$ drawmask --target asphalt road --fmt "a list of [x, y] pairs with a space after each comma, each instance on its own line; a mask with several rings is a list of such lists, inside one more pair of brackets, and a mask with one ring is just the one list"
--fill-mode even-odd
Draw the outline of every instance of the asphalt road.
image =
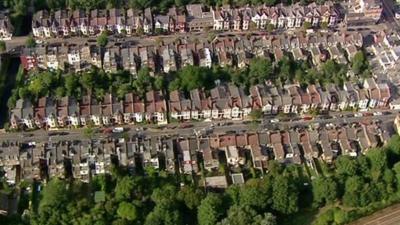
[[[228, 132], [237, 133], [242, 133], [259, 131], [278, 130], [286, 130], [301, 126], [303, 127], [317, 124], [321, 126], [330, 123], [337, 125], [354, 123], [355, 122], [370, 122], [374, 120], [379, 120], [384, 123], [392, 123], [397, 115], [397, 111], [387, 115], [360, 117], [347, 117], [345, 116], [354, 113], [340, 113], [346, 115], [340, 118], [338, 113], [334, 114], [335, 118], [324, 119], [322, 118], [316, 118], [312, 120], [302, 120], [299, 118], [288, 118], [284, 121], [277, 122], [273, 123], [268, 119], [263, 120], [260, 124], [255, 124], [248, 121], [227, 121], [200, 122], [186, 123], [187, 124], [191, 124], [191, 128], [183, 128], [178, 124], [171, 124], [163, 126], [150, 125], [140, 129], [144, 126], [130, 125], [123, 126], [126, 128], [126, 132], [119, 134], [104, 134], [101, 132], [94, 133], [91, 137], [93, 139], [100, 139], [108, 137], [108, 136], [119, 137], [138, 135], [150, 136], [178, 136], [183, 137], [196, 136], [203, 136], [211, 133], [214, 134], [223, 134]], [[49, 136], [49, 131], [43, 130], [37, 130], [29, 132], [7, 133], [0, 134], [0, 141], [27, 142], [32, 141], [36, 142], [55, 141], [67, 141], [87, 139], [90, 137], [84, 135], [84, 128], [78, 129], [62, 129], [58, 131], [65, 131], [65, 135], [59, 135]], [[221, 126], [217, 126], [219, 122]]]
[[[193, 42], [197, 40], [200, 41], [205, 41], [209, 40], [210, 36], [210, 32], [192, 32], [190, 33], [177, 33], [168, 35], [148, 36], [134, 36], [130, 37], [118, 38], [114, 36], [109, 36], [109, 46], [119, 42], [130, 42], [134, 45], [146, 46], [155, 45], [161, 40], [165, 44], [175, 43], [178, 39], [182, 42]], [[82, 45], [86, 43], [96, 43], [96, 37], [88, 37], [80, 36], [82, 37], [74, 36], [75, 37], [61, 38], [57, 38], [43, 39], [43, 43], [50, 44], [73, 44]], [[221, 37], [226, 36], [233, 36], [231, 37], [243, 36], [244, 37], [250, 34], [253, 35], [264, 35], [267, 33], [260, 31], [243, 31], [239, 32], [231, 31], [225, 31], [223, 32], [215, 32], [216, 35]], [[18, 37], [14, 37], [10, 40], [6, 40], [6, 47], [8, 51], [25, 45], [28, 36], [20, 36]], [[348, 30], [347, 32], [351, 33], [352, 32], [361, 33], [365, 35], [373, 31], [377, 32], [386, 29], [386, 26], [382, 26], [382, 23], [377, 25], [372, 25], [363, 27], [367, 29], [359, 30]], [[292, 35], [295, 33], [300, 31], [303, 32], [302, 29], [287, 29], [289, 30], [276, 31], [272, 34], [277, 35]], [[341, 31], [345, 31], [347, 27], [337, 27], [337, 29]]]

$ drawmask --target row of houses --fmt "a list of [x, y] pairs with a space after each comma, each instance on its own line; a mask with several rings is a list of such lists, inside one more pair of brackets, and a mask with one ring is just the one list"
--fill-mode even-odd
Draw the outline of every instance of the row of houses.
[[232, 66], [240, 68], [247, 66], [254, 57], [274, 58], [277, 62], [286, 55], [290, 56], [297, 60], [309, 60], [315, 65], [320, 65], [324, 60], [331, 58], [341, 63], [347, 63], [363, 44], [363, 38], [361, 34], [353, 33], [326, 33], [324, 34], [297, 34], [289, 36], [282, 35], [254, 37], [218, 37], [213, 42], [193, 43], [173, 43], [160, 46], [131, 46], [127, 44], [112, 46], [101, 49], [95, 45], [44, 46], [24, 49], [20, 56], [22, 65], [27, 71], [37, 68], [48, 70], [64, 70], [78, 72], [90, 69], [93, 66], [103, 69], [107, 72], [115, 72], [119, 70], [126, 70], [135, 76], [140, 68], [147, 67], [152, 72], [163, 72], [167, 73], [189, 65], [195, 65], [203, 67], [210, 67], [214, 64], [221, 66]]
[[313, 109], [324, 111], [338, 111], [352, 109], [366, 110], [370, 108], [385, 108], [391, 106], [392, 94], [388, 83], [377, 83], [373, 78], [365, 80], [362, 85], [354, 85], [348, 82], [342, 87], [331, 85], [324, 88], [318, 85], [309, 85], [305, 90], [297, 85], [288, 85], [282, 88], [267, 84], [258, 85], [250, 88], [250, 93], [246, 93], [245, 89], [231, 84], [221, 84], [207, 92], [200, 89], [195, 89], [186, 94], [179, 91], [171, 91], [167, 99], [161, 91], [151, 91], [147, 93], [144, 100], [132, 93], [126, 95], [124, 99], [120, 100], [115, 96], [108, 94], [100, 101], [90, 96], [85, 96], [79, 101], [71, 97], [65, 97], [58, 100], [50, 97], [40, 98], [37, 103], [33, 104], [27, 99], [19, 99], [15, 107], [11, 112], [10, 122], [12, 128], [52, 128], [74, 126], [72, 127], [84, 126], [92, 123], [97, 126], [106, 125], [151, 122], [162, 124], [167, 123], [169, 118], [181, 121], [190, 120], [213, 120], [224, 119], [237, 120], [246, 119], [252, 110], [260, 110], [265, 114], [274, 115], [279, 113], [290, 114], [307, 114]]
[[146, 121], [161, 124], [167, 123], [167, 104], [164, 95], [159, 91], [151, 91], [146, 94], [144, 101], [132, 93], [126, 95], [123, 101], [117, 99], [117, 97], [107, 93], [100, 101], [94, 97], [90, 96], [83, 96], [79, 102], [72, 97], [64, 97], [58, 100], [50, 97], [44, 97], [39, 99], [37, 104], [33, 105], [29, 100], [21, 99], [17, 101], [15, 109], [12, 110], [11, 119], [11, 126], [17, 128], [22, 125], [31, 129], [36, 127], [41, 128], [47, 127], [51, 128], [73, 126], [85, 126], [93, 123], [95, 126], [129, 123], [141, 123]]
[[378, 147], [387, 142], [394, 131], [392, 125], [384, 125], [380, 123], [354, 123], [356, 124], [337, 126], [329, 125], [317, 129], [301, 128], [253, 133], [219, 134], [213, 134], [206, 136], [171, 137], [161, 136], [134, 136], [130, 138], [122, 138], [114, 139], [47, 142], [42, 143], [30, 142], [25, 143], [5, 142], [0, 143], [0, 166], [4, 168], [6, 180], [10, 183], [17, 183], [21, 180], [44, 179], [51, 177], [73, 178], [88, 182], [92, 176], [106, 173], [110, 173], [113, 165], [126, 167], [133, 173], [146, 167], [164, 170], [174, 173], [178, 171], [185, 174], [199, 174], [202, 163], [204, 169], [211, 172], [217, 172], [222, 162], [226, 162], [229, 168], [233, 169], [248, 165], [247, 161], [251, 161], [254, 168], [262, 170], [268, 169], [269, 160], [276, 160], [282, 163], [293, 163], [300, 164], [305, 162], [312, 165], [313, 159], [321, 159], [330, 163], [339, 155], [357, 156], [372, 148]]
[[12, 36], [13, 36], [14, 28], [12, 24], [11, 23], [9, 16], [8, 11], [0, 11], [0, 40], [11, 40]]
[[345, 23], [348, 27], [357, 26], [373, 25], [378, 23], [381, 19], [384, 12], [383, 1], [381, 0], [349, 0], [347, 4], [345, 18]]
[[153, 14], [150, 7], [142, 11], [133, 9], [126, 10], [113, 8], [108, 10], [98, 9], [87, 11], [81, 9], [73, 10], [59, 10], [51, 13], [45, 10], [39, 11], [33, 16], [32, 26], [33, 36], [41, 38], [48, 38], [57, 36], [86, 35], [96, 35], [104, 31], [108, 31], [114, 33], [132, 35], [140, 33], [150, 34], [163, 32], [168, 33], [195, 31], [201, 31], [210, 29], [217, 30], [226, 30], [243, 31], [254, 29], [265, 30], [269, 24], [279, 29], [301, 28], [306, 21], [311, 26], [317, 28], [323, 23], [328, 27], [334, 26], [341, 20], [341, 16], [335, 5], [331, 2], [328, 2], [323, 5], [318, 5], [314, 3], [304, 6], [298, 3], [290, 6], [285, 6], [281, 4], [271, 7], [267, 6], [234, 8], [227, 6], [215, 8], [208, 8], [200, 4], [193, 4], [187, 5], [183, 8], [170, 8], [166, 14]]
[[397, 65], [399, 61], [400, 57], [400, 35], [395, 32], [386, 32], [382, 31], [374, 34], [374, 43], [367, 48], [371, 56], [371, 65], [375, 68], [377, 68], [382, 71], [386, 71], [394, 69], [395, 70], [397, 69]]

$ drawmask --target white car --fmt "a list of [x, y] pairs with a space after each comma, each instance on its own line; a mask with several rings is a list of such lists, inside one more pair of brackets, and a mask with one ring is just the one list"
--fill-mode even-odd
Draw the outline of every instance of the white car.
[[363, 114], [361, 113], [357, 113], [353, 116], [358, 117], [363, 117]]
[[278, 123], [279, 121], [279, 119], [271, 119], [271, 121], [269, 122], [274, 123]]
[[112, 132], [115, 133], [121, 133], [125, 130], [124, 129], [123, 127], [116, 127], [112, 129]]
[[378, 112], [374, 112], [373, 115], [375, 116], [379, 116], [383, 115], [383, 113], [379, 111]]

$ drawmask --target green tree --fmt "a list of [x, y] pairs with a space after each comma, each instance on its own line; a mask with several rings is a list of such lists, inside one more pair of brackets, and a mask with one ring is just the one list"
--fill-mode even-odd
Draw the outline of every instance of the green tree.
[[6, 51], [6, 43], [4, 41], [0, 41], [0, 52], [2, 52]]
[[256, 58], [252, 59], [249, 65], [249, 76], [250, 84], [253, 85], [261, 83], [272, 78], [273, 70], [272, 63], [268, 59], [262, 58]]
[[348, 213], [343, 210], [339, 208], [335, 208], [333, 212], [333, 220], [334, 220], [336, 224], [345, 224], [347, 223], [349, 218], [348, 217]]
[[314, 179], [312, 183], [312, 187], [314, 203], [318, 205], [329, 203], [333, 203], [336, 199], [338, 195], [337, 190], [338, 190], [338, 186], [336, 182], [333, 178], [317, 177], [319, 178]]
[[272, 199], [273, 201], [272, 208], [283, 214], [290, 214], [294, 213], [298, 211], [298, 190], [294, 185], [293, 180], [286, 176], [279, 176], [275, 178], [273, 185], [273, 192]]
[[29, 87], [22, 87], [18, 89], [18, 95], [20, 99], [24, 99], [30, 97], [30, 92], [28, 88]]
[[29, 83], [28, 90], [37, 98], [42, 96], [47, 91], [43, 85], [41, 79], [40, 79], [36, 77]]
[[205, 195], [200, 189], [193, 187], [187, 186], [183, 186], [185, 187], [181, 188], [179, 192], [178, 191], [177, 199], [185, 203], [186, 207], [190, 209], [191, 210], [195, 210], [200, 204]]
[[58, 87], [57, 87], [55, 91], [55, 94], [57, 98], [60, 98], [65, 96], [66, 91], [64, 87], [62, 86]]
[[266, 178], [266, 180], [252, 179], [246, 182], [246, 183], [241, 189], [239, 193], [240, 197], [240, 205], [245, 206], [249, 206], [258, 211], [265, 211], [271, 205], [272, 201], [271, 202], [272, 192], [272, 186], [270, 180], [271, 179]]
[[273, 214], [269, 213], [265, 213], [261, 215], [260, 214], [255, 217], [254, 220], [253, 225], [277, 225], [276, 217]]
[[170, 206], [175, 204], [176, 200], [177, 191], [175, 186], [171, 185], [167, 185], [160, 188], [156, 188], [153, 192], [151, 196], [151, 199], [158, 205], [168, 205]]
[[165, 206], [159, 206], [157, 205], [147, 216], [144, 224], [147, 225], [183, 225], [183, 221], [182, 216], [179, 210], [169, 208]]
[[254, 220], [257, 215], [257, 212], [253, 209], [247, 206], [241, 207], [234, 205], [228, 210], [228, 214], [227, 218], [223, 219], [218, 225], [249, 225], [254, 224]]
[[320, 27], [323, 29], [328, 29], [328, 23], [326, 22], [321, 22]]
[[97, 45], [101, 47], [105, 47], [107, 45], [108, 41], [108, 35], [106, 31], [103, 31], [97, 38]]
[[36, 42], [34, 38], [32, 38], [34, 37], [30, 35], [27, 37], [26, 44], [25, 42], [26, 47], [30, 48], [34, 48], [36, 46]]
[[136, 8], [144, 10], [146, 8], [147, 8], [153, 4], [153, 0], [129, 0], [129, 6], [133, 8]]
[[312, 28], [312, 24], [309, 22], [305, 21], [304, 23], [303, 21], [303, 27], [306, 31], [307, 30]]
[[338, 174], [341, 175], [347, 175], [351, 176], [356, 175], [358, 166], [357, 165], [357, 161], [353, 160], [350, 156], [340, 156], [335, 162], [336, 169]]
[[157, 76], [154, 82], [154, 85], [157, 90], [164, 90], [166, 85], [165, 77], [163, 76]]
[[119, 179], [118, 178], [117, 184], [115, 188], [115, 198], [118, 200], [128, 200], [130, 199], [134, 188], [134, 184], [133, 179], [129, 176], [124, 176], [123, 178]]
[[354, 177], [350, 177], [346, 180], [345, 187], [345, 192], [343, 197], [343, 201], [344, 205], [348, 206], [355, 207], [361, 206], [361, 201], [362, 193], [364, 188], [363, 187], [365, 184], [364, 180], [361, 177], [357, 176], [352, 176]]
[[270, 23], [269, 23], [266, 28], [267, 31], [271, 33], [271, 32], [275, 30], [275, 25], [274, 25]]
[[138, 94], [143, 97], [145, 96], [146, 92], [150, 90], [152, 88], [153, 84], [153, 77], [150, 76], [150, 71], [148, 67], [144, 67], [138, 71], [138, 75], [136, 80], [133, 82], [133, 86]]
[[361, 74], [366, 70], [367, 70], [369, 66], [365, 55], [363, 51], [358, 51], [354, 56], [352, 60], [351, 61], [352, 69], [355, 74]]
[[[85, 88], [88, 93], [91, 93], [96, 84], [96, 74], [94, 72], [90, 71], [83, 74], [80, 79], [80, 82], [84, 88]], [[67, 89], [68, 91], [68, 86]], [[73, 82], [72, 80], [71, 82]]]
[[137, 210], [135, 206], [131, 203], [127, 202], [121, 202], [119, 205], [117, 212], [118, 216], [122, 218], [127, 220], [132, 221], [136, 220], [138, 215], [137, 214]]
[[66, 95], [69, 96], [76, 96], [76, 90], [78, 89], [79, 85], [79, 81], [78, 77], [73, 74], [72, 74], [65, 76], [65, 87]]
[[118, 87], [117, 91], [117, 95], [119, 99], [123, 99], [127, 93], [128, 94], [132, 89], [132, 88], [130, 84], [128, 84], [124, 83], [126, 84], [122, 84]]
[[387, 162], [387, 157], [386, 152], [381, 150], [382, 149], [371, 149], [366, 154], [371, 166], [370, 174], [374, 181], [377, 181], [382, 175], [387, 167], [388, 167]]
[[252, 110], [249, 115], [250, 118], [254, 121], [261, 119], [263, 115], [263, 112], [259, 109], [254, 109], [256, 110]]
[[225, 209], [224, 205], [223, 200], [219, 195], [209, 193], [207, 197], [202, 200], [200, 205], [198, 208], [198, 213], [197, 217], [198, 219], [199, 225], [215, 225], [224, 215]]

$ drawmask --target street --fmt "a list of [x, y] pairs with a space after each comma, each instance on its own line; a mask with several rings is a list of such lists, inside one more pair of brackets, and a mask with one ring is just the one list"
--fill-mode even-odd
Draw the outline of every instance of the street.
[[[242, 133], [273, 130], [287, 130], [293, 128], [314, 125], [322, 126], [328, 124], [340, 125], [361, 122], [375, 121], [379, 120], [383, 123], [392, 123], [397, 115], [397, 112], [395, 112], [378, 116], [358, 117], [346, 117], [354, 113], [351, 112], [342, 112], [343, 117], [334, 116], [328, 119], [320, 118], [316, 118], [308, 121], [293, 118], [274, 123], [269, 120], [264, 119], [261, 123], [257, 124], [247, 121], [225, 121], [199, 122], [186, 123], [193, 125], [189, 128], [181, 128], [177, 125], [176, 127], [170, 126], [174, 124], [168, 126], [160, 127], [153, 125], [143, 127], [135, 125], [124, 126], [127, 131], [119, 135], [118, 133], [104, 134], [100, 132], [97, 132], [92, 135], [92, 139], [101, 139], [110, 136], [118, 137], [138, 135], [150, 136], [171, 136], [186, 137], [198, 135], [198, 136], [213, 134], [223, 134], [228, 132], [237, 133]], [[61, 129], [58, 131], [65, 131], [65, 134], [49, 136], [49, 131], [43, 130], [37, 130], [28, 132], [8, 133], [0, 134], [0, 141], [23, 142], [27, 142], [64, 141], [80, 140], [90, 138], [84, 135], [85, 128], [81, 128], [77, 129]], [[217, 123], [223, 124], [218, 127]], [[335, 114], [339, 115], [339, 113], [332, 113]]]
[[[116, 43], [130, 43], [131, 45], [146, 46], [158, 45], [160, 40], [165, 44], [170, 44], [179, 41], [182, 43], [204, 42], [210, 41], [209, 38], [213, 36], [212, 33], [214, 33], [216, 37], [239, 37], [237, 36], [247, 37], [249, 34], [253, 36], [276, 35], [293, 35], [297, 33], [303, 33], [304, 29], [287, 29], [289, 30], [276, 31], [271, 34], [260, 31], [242, 31], [238, 32], [234, 31], [208, 32], [177, 33], [168, 35], [146, 36], [136, 36], [118, 37], [115, 35], [110, 35], [108, 45], [110, 46]], [[87, 43], [96, 44], [96, 36], [89, 37], [85, 36], [72, 36], [74, 37], [58, 38], [51, 38], [38, 40], [40, 43], [50, 45], [67, 45], [71, 44], [76, 45], [83, 45]], [[352, 29], [346, 30], [346, 27], [338, 27], [338, 31], [349, 33], [361, 33], [364, 35], [370, 34], [371, 30], [378, 32], [387, 29], [387, 27], [380, 24], [375, 25], [371, 25], [363, 27], [357, 27], [363, 29]], [[24, 46], [29, 36], [17, 36], [5, 41], [7, 50], [11, 51], [20, 47]]]

